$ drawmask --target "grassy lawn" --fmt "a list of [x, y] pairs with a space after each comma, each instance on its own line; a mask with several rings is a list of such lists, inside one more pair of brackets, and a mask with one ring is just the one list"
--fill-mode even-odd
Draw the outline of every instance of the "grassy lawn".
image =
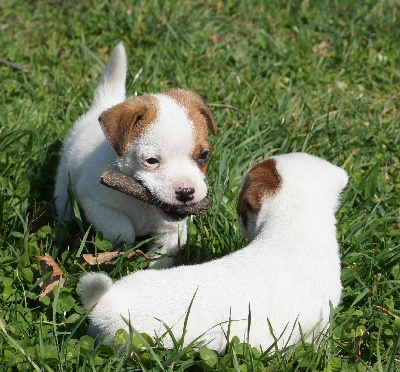
[[[211, 1], [107, 1], [50, 1], [0, 0], [0, 193], [0, 371], [150, 370], [265, 371], [400, 371], [400, 158], [400, 5], [396, 0]], [[79, 254], [108, 251], [113, 248], [81, 218], [69, 224], [56, 222], [52, 200], [55, 171], [62, 142], [74, 122], [90, 105], [93, 93], [111, 50], [120, 41], [124, 42], [129, 58], [127, 94], [158, 91], [177, 86], [195, 90], [205, 98], [216, 118], [219, 134], [211, 140], [214, 149], [207, 177], [214, 205], [208, 213], [189, 222], [189, 244], [179, 254], [178, 261], [185, 264], [202, 262], [231, 252], [246, 244], [240, 234], [235, 208], [242, 174], [254, 163], [273, 154], [303, 151], [322, 157], [346, 169], [351, 177], [338, 212], [338, 237], [341, 247], [343, 295], [339, 308], [332, 312], [332, 326], [317, 344], [309, 341], [280, 351], [266, 345], [261, 353], [242, 340], [228, 338], [226, 354], [219, 357], [210, 349], [177, 346], [175, 350], [168, 350], [144, 336], [136, 336], [133, 341], [138, 348], [134, 355], [115, 356], [110, 346], [98, 345], [86, 334], [87, 320], [76, 289], [79, 276], [89, 270], [107, 272], [115, 279], [146, 266], [146, 259], [128, 260], [123, 257], [98, 266], [83, 265], [75, 259]], [[56, 287], [52, 297], [39, 295], [42, 282], [49, 277], [35, 257], [50, 253], [68, 280], [62, 289]], [[125, 335], [119, 334], [115, 342], [122, 342]]]

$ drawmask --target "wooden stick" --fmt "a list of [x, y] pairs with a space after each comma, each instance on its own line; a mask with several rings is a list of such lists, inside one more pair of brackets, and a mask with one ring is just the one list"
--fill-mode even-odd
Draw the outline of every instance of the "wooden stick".
[[27, 74], [31, 74], [32, 72], [32, 71], [17, 64], [2, 58], [0, 58], [0, 64], [6, 65], [15, 69], [23, 72]]
[[225, 108], [237, 111], [241, 113], [246, 116], [250, 115], [250, 113], [234, 106], [227, 104], [210, 103], [206, 106], [220, 108]]
[[165, 213], [172, 215], [176, 215], [179, 217], [183, 217], [191, 215], [198, 215], [208, 210], [212, 206], [212, 201], [205, 198], [198, 202], [193, 204], [184, 204], [174, 205], [165, 203], [153, 196], [141, 183], [129, 176], [112, 170], [107, 169], [102, 172], [100, 182], [104, 185], [108, 187], [121, 192], [134, 198], [146, 203], [160, 207]]

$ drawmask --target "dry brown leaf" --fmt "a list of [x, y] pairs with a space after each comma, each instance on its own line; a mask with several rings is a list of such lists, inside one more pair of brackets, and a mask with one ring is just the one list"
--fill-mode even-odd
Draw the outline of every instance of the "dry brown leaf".
[[[52, 299], [54, 295], [54, 288], [55, 286], [59, 286], [62, 288], [66, 283], [66, 278], [64, 277], [60, 278], [59, 278], [56, 280], [47, 284], [46, 285], [42, 290], [41, 293], [36, 297], [42, 297], [47, 296]], [[46, 280], [42, 283], [46, 283], [47, 280]]]
[[322, 41], [322, 42], [313, 46], [312, 50], [314, 53], [321, 52], [323, 53], [327, 51], [326, 50], [330, 45], [330, 43], [326, 41]]
[[58, 265], [54, 260], [51, 255], [47, 253], [43, 256], [36, 256], [36, 261], [43, 261], [43, 273], [52, 273], [49, 277], [39, 284], [42, 289], [41, 293], [36, 297], [43, 297], [47, 295], [51, 298], [53, 297], [53, 290], [56, 285], [63, 287], [66, 283], [66, 279], [63, 272]]
[[101, 48], [100, 49], [100, 53], [104, 56], [108, 54], [110, 50], [109, 46], [105, 46]]
[[[100, 253], [96, 256], [91, 254], [84, 254], [78, 257], [76, 257], [76, 261], [81, 264], [97, 265], [100, 264], [107, 262], [124, 255], [127, 252], [102, 252], [104, 253]], [[131, 258], [144, 257], [148, 259], [149, 257], [144, 253], [140, 250], [138, 249], [133, 252], [129, 254], [128, 254], [126, 258], [130, 259]]]
[[360, 357], [361, 357], [362, 353], [362, 346], [364, 342], [362, 338], [360, 337], [356, 337], [356, 355]]

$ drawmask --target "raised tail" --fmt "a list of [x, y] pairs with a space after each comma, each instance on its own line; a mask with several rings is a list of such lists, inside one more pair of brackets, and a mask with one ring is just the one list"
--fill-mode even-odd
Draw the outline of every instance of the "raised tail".
[[81, 291], [80, 295], [83, 305], [86, 309], [90, 309], [94, 304], [98, 302], [105, 293], [111, 288], [112, 284], [111, 278], [104, 274], [98, 273], [88, 273], [81, 277], [79, 282]]
[[101, 107], [105, 109], [120, 103], [125, 100], [125, 86], [127, 71], [127, 62], [125, 49], [121, 41], [113, 51], [109, 59], [100, 81], [96, 89], [92, 106]]

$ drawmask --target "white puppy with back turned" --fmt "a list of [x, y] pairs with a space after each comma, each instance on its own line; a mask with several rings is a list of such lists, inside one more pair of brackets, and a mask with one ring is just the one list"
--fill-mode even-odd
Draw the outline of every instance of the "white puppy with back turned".
[[[147, 333], [152, 336], [166, 333], [162, 321], [169, 326], [178, 338], [182, 333], [185, 314], [194, 295], [194, 299], [190, 312], [185, 339], [186, 345], [198, 337], [211, 348], [223, 353], [226, 343], [227, 321], [231, 318], [230, 335], [245, 339], [247, 334], [249, 307], [251, 311], [250, 345], [265, 349], [275, 342], [270, 332], [268, 320], [272, 326], [276, 337], [282, 336], [278, 341], [278, 347], [298, 342], [301, 337], [299, 323], [304, 334], [316, 327], [313, 334], [318, 334], [329, 321], [330, 305], [337, 306], [341, 297], [340, 262], [338, 244], [336, 238], [335, 215], [340, 193], [347, 183], [348, 177], [344, 170], [322, 159], [302, 153], [294, 153], [270, 158], [254, 166], [244, 177], [238, 203], [241, 227], [245, 235], [250, 241], [249, 245], [225, 257], [199, 265], [179, 267], [161, 271], [153, 270], [135, 272], [113, 283], [109, 277], [103, 274], [87, 274], [80, 279], [82, 301], [86, 309], [96, 305], [90, 315], [89, 334], [104, 339], [104, 343], [111, 344], [116, 331], [121, 328], [129, 329], [123, 318], [129, 319], [131, 324], [137, 331]], [[174, 347], [168, 333], [163, 339], [166, 347]]]
[[[159, 253], [175, 253], [178, 248], [178, 242], [183, 245], [186, 241], [186, 219], [178, 219], [163, 212], [159, 207], [145, 203], [100, 184], [100, 174], [107, 168], [121, 172], [138, 180], [162, 203], [173, 205], [182, 205], [196, 203], [205, 197], [207, 189], [204, 179], [210, 152], [210, 145], [208, 141], [208, 128], [215, 136], [216, 128], [213, 116], [200, 96], [191, 91], [174, 89], [158, 94], [151, 94], [125, 99], [126, 61], [125, 50], [121, 42], [113, 52], [95, 92], [94, 101], [88, 112], [76, 122], [63, 147], [57, 174], [55, 191], [56, 207], [59, 219], [69, 219], [73, 217], [71, 208], [68, 202], [68, 192], [69, 184], [88, 221], [109, 240], [133, 243], [137, 237], [149, 235], [158, 236], [154, 243], [155, 247], [161, 247]], [[165, 257], [156, 263], [161, 266], [171, 266], [173, 262], [171, 258]]]

